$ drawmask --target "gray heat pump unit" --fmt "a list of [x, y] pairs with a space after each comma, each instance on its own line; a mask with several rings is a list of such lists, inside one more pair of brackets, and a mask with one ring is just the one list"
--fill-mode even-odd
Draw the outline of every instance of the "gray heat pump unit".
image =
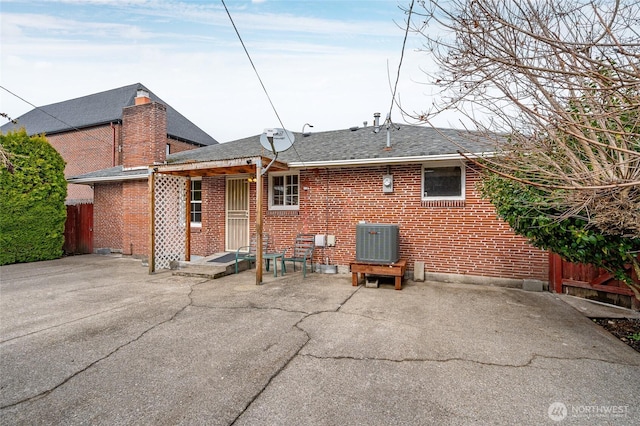
[[358, 224], [356, 228], [356, 261], [360, 262], [379, 263], [394, 263], [398, 261], [400, 257], [399, 252], [399, 229], [398, 225], [382, 224], [372, 224], [367, 223], [363, 224]]

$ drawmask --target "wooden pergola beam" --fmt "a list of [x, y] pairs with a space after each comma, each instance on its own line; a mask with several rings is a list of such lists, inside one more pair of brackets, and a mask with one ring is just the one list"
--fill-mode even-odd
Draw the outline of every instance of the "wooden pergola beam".
[[[288, 164], [263, 156], [232, 159], [174, 164], [165, 164], [150, 166], [150, 201], [151, 205], [150, 216], [150, 251], [149, 270], [151, 274], [155, 270], [154, 259], [155, 214], [154, 185], [154, 174], [159, 173], [190, 177], [198, 177], [243, 174], [255, 174], [256, 178], [256, 274], [256, 285], [260, 285], [262, 281], [263, 258], [262, 253], [263, 229], [263, 180], [262, 176], [264, 164], [270, 164], [269, 170], [276, 171], [289, 170]], [[187, 230], [185, 239], [186, 257], [190, 258], [190, 234]], [[187, 206], [189, 206], [189, 201], [190, 186], [187, 186]], [[186, 225], [189, 230], [189, 216], [187, 207]], [[189, 179], [186, 184], [189, 185]]]
[[[271, 162], [271, 158], [261, 156], [255, 157], [246, 157], [234, 159], [208, 161], [187, 163], [154, 165], [152, 168], [155, 172], [166, 174], [170, 174], [193, 177], [238, 174], [248, 174], [256, 172], [256, 164], [267, 164]], [[283, 171], [289, 168], [287, 164], [279, 161], [274, 161], [269, 169]]]

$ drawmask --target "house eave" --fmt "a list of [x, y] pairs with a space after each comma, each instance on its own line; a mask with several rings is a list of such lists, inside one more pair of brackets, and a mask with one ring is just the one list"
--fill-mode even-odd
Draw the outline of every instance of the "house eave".
[[139, 180], [148, 180], [148, 174], [138, 174], [140, 175], [126, 176], [120, 176], [98, 177], [76, 178], [70, 178], [66, 181], [71, 184], [87, 184], [87, 185], [99, 183], [104, 183], [117, 182]]
[[[338, 160], [294, 162], [288, 162], [289, 168], [316, 168], [339, 167], [355, 167], [377, 165], [404, 164], [413, 163], [421, 163], [431, 161], [463, 160], [463, 157], [457, 153], [451, 154], [444, 154], [420, 156], [395, 157], [389, 158], [376, 158], [356, 159]], [[485, 158], [495, 156], [496, 152], [483, 152], [481, 153], [471, 153], [466, 155], [471, 158]]]

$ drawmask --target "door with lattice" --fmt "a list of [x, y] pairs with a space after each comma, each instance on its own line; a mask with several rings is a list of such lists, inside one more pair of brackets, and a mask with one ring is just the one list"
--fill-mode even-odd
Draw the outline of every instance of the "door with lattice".
[[234, 251], [241, 247], [249, 246], [249, 184], [246, 178], [227, 178], [226, 185], [226, 251]]

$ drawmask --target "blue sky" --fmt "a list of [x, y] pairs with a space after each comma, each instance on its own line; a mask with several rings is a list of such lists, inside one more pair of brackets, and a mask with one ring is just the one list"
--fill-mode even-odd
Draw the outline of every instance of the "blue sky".
[[[140, 82], [220, 142], [228, 141], [261, 133], [264, 128], [280, 126], [237, 37], [221, 1], [107, 0], [14, 1], [3, 0], [0, 4], [0, 85], [39, 106]], [[314, 124], [314, 131], [341, 129], [372, 122], [373, 112], [381, 112], [383, 119], [390, 107], [391, 91], [400, 58], [406, 17], [400, 6], [408, 7], [410, 0], [225, 0], [226, 4], [285, 127], [298, 132], [306, 122]], [[418, 50], [423, 44], [419, 37], [412, 35], [408, 39], [398, 90], [404, 109], [418, 111], [428, 108], [432, 101], [423, 70], [432, 67], [428, 54]], [[16, 117], [30, 110], [30, 106], [0, 88], [0, 112]], [[443, 116], [436, 125], [447, 127], [456, 126], [456, 118]], [[392, 120], [403, 123], [400, 113], [395, 109]]]

